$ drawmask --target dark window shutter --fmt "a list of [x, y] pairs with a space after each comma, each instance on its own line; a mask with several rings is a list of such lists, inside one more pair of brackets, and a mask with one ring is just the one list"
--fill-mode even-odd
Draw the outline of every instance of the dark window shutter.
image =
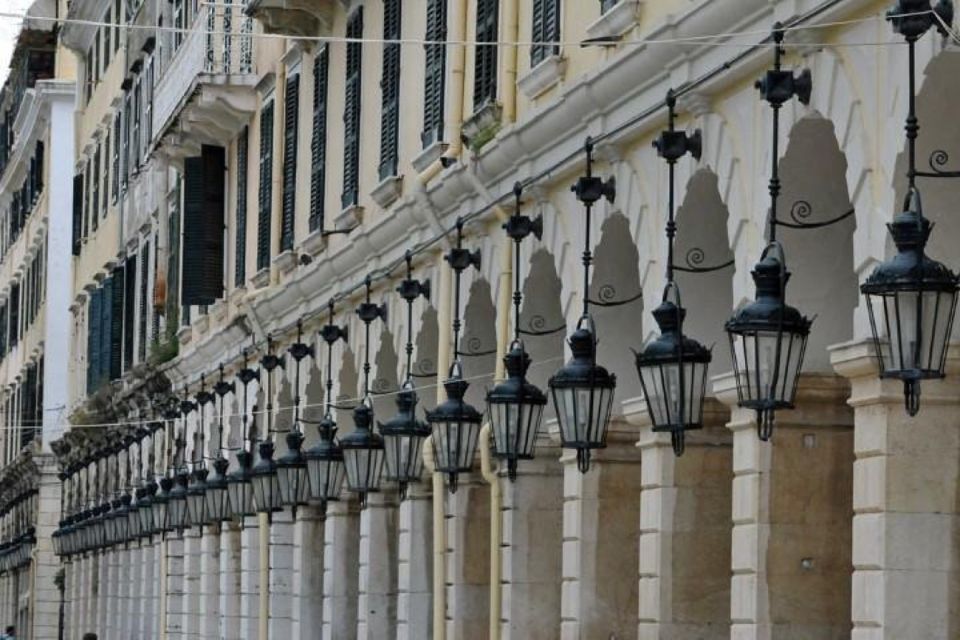
[[[401, 48], [399, 42], [384, 45], [381, 87], [382, 95], [380, 156], [379, 175], [380, 181], [398, 174], [398, 139]], [[384, 40], [398, 40], [401, 36], [401, 0], [384, 0]]]
[[35, 179], [35, 192], [38, 196], [44, 187], [44, 173], [45, 149], [43, 141], [38, 141], [36, 145], [35, 158], [36, 156]]
[[[560, 0], [533, 0], [532, 33], [532, 41], [542, 43], [560, 41]], [[559, 53], [559, 45], [540, 44], [531, 47], [531, 67], [535, 66], [551, 55]]]
[[74, 256], [80, 255], [81, 243], [84, 191], [84, 182], [82, 174], [76, 174], [73, 179], [73, 198], [72, 207], [73, 211], [72, 232], [72, 252]]
[[182, 259], [181, 300], [183, 305], [204, 305], [211, 304], [223, 296], [224, 208], [224, 182], [225, 152], [223, 147], [202, 145], [202, 156], [185, 159], [184, 175], [183, 244]]
[[422, 145], [425, 149], [435, 142], [442, 140], [443, 133], [445, 80], [446, 46], [445, 46], [447, 19], [447, 0], [427, 0], [426, 33], [426, 40], [435, 43], [425, 45], [424, 127], [421, 136]]
[[280, 251], [292, 250], [294, 242], [295, 224], [297, 147], [299, 112], [299, 92], [300, 76], [297, 74], [287, 78], [284, 105], [284, 138], [282, 219], [280, 245]]
[[317, 53], [314, 62], [314, 76], [313, 116], [311, 148], [311, 190], [309, 228], [313, 231], [323, 227], [325, 194], [326, 140], [327, 117], [328, 73], [328, 50], [325, 48]]
[[[343, 191], [341, 197], [342, 209], [357, 204], [359, 188], [360, 115], [361, 111], [361, 90], [362, 44], [358, 42], [348, 42], [347, 47], [346, 76], [345, 81], [344, 134]], [[347, 24], [347, 38], [363, 38], [363, 9], [361, 5], [350, 17]]]
[[[474, 86], [474, 100], [473, 107], [475, 112], [496, 99], [497, 77], [497, 48], [495, 44], [486, 45], [478, 44], [475, 51]], [[498, 0], [478, 0], [477, 7], [477, 43], [496, 43], [498, 36], [498, 14], [499, 4]]]
[[235, 286], [243, 286], [246, 275], [246, 237], [248, 153], [249, 130], [245, 125], [238, 138], [237, 144], [236, 187], [237, 198], [236, 203], [235, 275]]
[[100, 350], [101, 304], [102, 290], [98, 288], [92, 292], [88, 306], [87, 327], [88, 331], [87, 352], [87, 388], [88, 394], [93, 392], [99, 384], [100, 370]]
[[114, 271], [112, 281], [110, 316], [109, 359], [109, 380], [119, 379], [122, 374], [123, 321], [123, 297], [126, 277], [133, 277], [133, 274], [127, 274], [122, 266]]
[[113, 144], [111, 163], [112, 163], [111, 178], [111, 193], [114, 201], [117, 199], [119, 191], [120, 157], [120, 149], [122, 142], [122, 122], [121, 115], [118, 111], [114, 121]]
[[150, 243], [145, 243], [140, 254], [140, 285], [139, 308], [139, 358], [141, 362], [146, 361], [147, 330], [148, 326], [149, 304], [148, 306], [149, 288]]
[[103, 217], [106, 217], [108, 211], [110, 186], [110, 177], [111, 139], [112, 132], [108, 127], [106, 135], [102, 163], [103, 184], [102, 189], [102, 203], [100, 203]]
[[123, 355], [124, 369], [130, 369], [133, 364], [136, 290], [136, 278], [132, 275], [136, 273], [136, 256], [130, 256], [125, 260], [124, 269], [126, 274], [124, 292], [124, 308]]
[[9, 337], [10, 335], [9, 344], [12, 347], [18, 343], [19, 335], [20, 284], [18, 282], [11, 285], [10, 294], [10, 298]]
[[91, 231], [96, 231], [98, 226], [100, 197], [101, 171], [101, 145], [98, 143], [94, 153], [93, 170], [91, 176], [93, 187], [90, 208]]
[[6, 346], [7, 314], [7, 309], [6, 304], [0, 305], [0, 359], [6, 356]]
[[113, 287], [113, 275], [103, 281], [101, 297], [101, 304], [99, 356], [98, 386], [104, 382], [108, 381], [111, 367], [110, 346], [112, 331]]
[[621, 0], [600, 0], [601, 8], [601, 13], [604, 13], [610, 9], [617, 4]]
[[258, 230], [257, 253], [257, 271], [269, 268], [271, 256], [271, 217], [272, 213], [273, 137], [274, 104], [272, 101], [261, 110], [260, 119], [260, 169], [258, 195]]

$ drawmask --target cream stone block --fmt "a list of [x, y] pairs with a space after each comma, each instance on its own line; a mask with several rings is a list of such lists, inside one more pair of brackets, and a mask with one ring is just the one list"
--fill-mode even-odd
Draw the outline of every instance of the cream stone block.
[[868, 625], [880, 625], [884, 619], [885, 605], [884, 572], [877, 570], [858, 570], [853, 573], [851, 616], [855, 626]]
[[639, 606], [638, 615], [641, 620], [650, 620], [655, 621], [660, 619], [661, 613], [661, 588], [662, 584], [660, 578], [641, 578], [639, 581]]
[[888, 450], [888, 415], [892, 408], [885, 405], [875, 405], [857, 408], [857, 420], [870, 425], [870, 428], [855, 429], [854, 436], [854, 452], [859, 457], [866, 457], [886, 454]]
[[762, 448], [766, 445], [757, 438], [755, 429], [750, 427], [734, 431], [733, 464], [733, 471], [737, 474], [743, 474], [762, 471], [764, 467], [763, 462], [769, 453]]
[[650, 489], [643, 492], [641, 497], [640, 520], [641, 532], [654, 530], [663, 531], [668, 531], [673, 529], [672, 517], [675, 511], [677, 499], [677, 488], [663, 487], [665, 488]]
[[732, 576], [731, 583], [731, 618], [733, 622], [749, 622], [757, 620], [759, 614], [757, 590], [758, 586], [758, 577], [754, 574], [741, 574]]
[[661, 567], [661, 545], [662, 537], [660, 533], [656, 532], [649, 532], [641, 535], [639, 539], [639, 571], [641, 578], [646, 577], [654, 577], [659, 575]]
[[735, 476], [732, 482], [733, 489], [732, 494], [732, 519], [734, 524], [738, 525], [758, 522], [760, 517], [760, 500], [762, 475], [754, 473]]
[[563, 498], [577, 498], [581, 495], [583, 482], [582, 476], [575, 466], [569, 464], [564, 466], [563, 479]]
[[854, 567], [858, 570], [867, 569], [882, 569], [885, 563], [885, 518], [883, 514], [875, 513], [857, 514], [853, 519], [853, 545], [852, 558]]
[[885, 456], [876, 456], [868, 458], [859, 459], [854, 462], [854, 486], [853, 505], [856, 512], [882, 511], [886, 508], [887, 498], [887, 465], [889, 459]]
[[732, 533], [731, 568], [735, 573], [750, 572], [758, 572], [763, 570], [766, 541], [769, 525], [746, 524], [734, 527]]
[[578, 500], [566, 500], [563, 504], [563, 535], [564, 539], [578, 539], [581, 535], [581, 502]]

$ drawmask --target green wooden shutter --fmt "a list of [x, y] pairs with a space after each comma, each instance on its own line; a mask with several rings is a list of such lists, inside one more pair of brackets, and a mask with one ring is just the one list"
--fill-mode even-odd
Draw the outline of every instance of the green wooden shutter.
[[260, 151], [259, 155], [260, 169], [258, 195], [258, 230], [257, 253], [257, 271], [269, 268], [272, 250], [271, 243], [272, 191], [273, 159], [272, 149], [273, 143], [273, 132], [274, 104], [272, 100], [261, 110], [260, 119]]
[[141, 362], [145, 361], [147, 356], [146, 350], [149, 309], [148, 301], [149, 295], [149, 286], [150, 244], [145, 242], [140, 255], [140, 281], [139, 304], [139, 358]]
[[101, 300], [101, 307], [99, 357], [98, 386], [110, 379], [111, 361], [111, 354], [110, 349], [112, 334], [113, 290], [113, 275], [103, 280]]
[[12, 347], [18, 343], [19, 337], [20, 301], [20, 292], [21, 288], [19, 282], [16, 282], [11, 285], [10, 293], [9, 344]]
[[309, 227], [311, 231], [322, 228], [324, 216], [326, 152], [328, 76], [328, 49], [324, 48], [317, 53], [314, 62], [314, 76], [313, 115], [311, 149], [311, 193]]
[[224, 214], [224, 183], [225, 151], [223, 147], [202, 145], [202, 156], [185, 159], [184, 168], [184, 205], [182, 238], [183, 242], [181, 293], [181, 300], [184, 305], [209, 305], [223, 296]]
[[235, 263], [235, 286], [243, 286], [246, 276], [246, 249], [247, 209], [247, 184], [249, 128], [245, 125], [237, 140], [236, 195]]
[[98, 227], [100, 199], [101, 169], [101, 145], [98, 143], [94, 153], [93, 168], [91, 178], [93, 186], [90, 207], [91, 231], [96, 231]]
[[[532, 42], [557, 42], [560, 38], [560, 0], [533, 0], [532, 33]], [[559, 53], [559, 45], [540, 44], [531, 47], [531, 67], [535, 66], [548, 57]]]
[[425, 45], [424, 125], [420, 140], [425, 149], [435, 142], [442, 140], [443, 133], [445, 80], [446, 47], [444, 43], [446, 38], [447, 24], [447, 0], [427, 0], [426, 32], [425, 40], [435, 43]]
[[77, 257], [80, 253], [81, 245], [82, 224], [83, 216], [84, 183], [83, 174], [78, 174], [73, 177], [72, 210], [73, 219], [72, 222], [72, 254]]
[[88, 332], [87, 351], [87, 391], [89, 395], [99, 386], [100, 372], [100, 360], [101, 346], [100, 330], [102, 318], [101, 305], [102, 289], [98, 288], [92, 292], [88, 305], [87, 328]]
[[[384, 45], [381, 84], [382, 100], [379, 178], [382, 180], [398, 174], [398, 137], [399, 115], [400, 71], [401, 48], [399, 42]], [[401, 0], [384, 0], [384, 40], [398, 40], [401, 36]]]
[[[358, 42], [348, 42], [347, 47], [347, 56], [345, 78], [344, 132], [343, 189], [341, 197], [341, 207], [345, 208], [358, 203], [359, 183], [360, 120], [361, 109], [362, 44]], [[359, 6], [350, 17], [347, 24], [347, 38], [361, 38], [363, 34], [363, 6]]]
[[125, 272], [124, 267], [114, 270], [112, 282], [110, 317], [109, 360], [109, 379], [114, 380], [119, 379], [122, 374], [123, 322], [124, 314], [123, 306], [124, 302], [123, 296], [125, 288], [125, 278], [134, 276]]
[[[476, 45], [474, 72], [474, 100], [473, 105], [474, 113], [486, 105], [495, 101], [497, 85], [497, 48], [495, 44], [485, 45], [480, 44]], [[477, 38], [478, 43], [496, 43], [498, 36], [498, 16], [499, 4], [498, 0], [477, 0]]]
[[287, 79], [285, 93], [284, 116], [284, 138], [282, 220], [280, 243], [280, 251], [293, 250], [295, 229], [296, 181], [297, 147], [299, 112], [299, 94], [300, 74], [295, 74]]
[[125, 260], [124, 269], [126, 274], [124, 292], [124, 305], [123, 358], [125, 369], [129, 369], [133, 366], [134, 346], [134, 336], [136, 301], [136, 278], [132, 275], [136, 273], [136, 255], [131, 255]]

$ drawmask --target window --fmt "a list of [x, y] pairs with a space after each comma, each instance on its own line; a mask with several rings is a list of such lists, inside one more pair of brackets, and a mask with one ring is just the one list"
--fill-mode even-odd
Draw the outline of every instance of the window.
[[246, 243], [247, 191], [248, 157], [249, 129], [245, 126], [238, 137], [237, 146], [236, 179], [236, 199], [235, 260], [235, 269], [234, 278], [236, 287], [243, 286], [246, 276]]
[[601, 13], [604, 13], [610, 9], [617, 4], [618, 4], [619, 0], [600, 0], [601, 8]]
[[[533, 0], [532, 42], [557, 42], [560, 38], [560, 0]], [[559, 53], [559, 46], [543, 44], [531, 46], [531, 69], [548, 57]]]
[[473, 104], [474, 112], [495, 101], [497, 84], [497, 48], [496, 44], [498, 36], [498, 14], [499, 4], [498, 0], [477, 0], [477, 31], [476, 40], [480, 43], [495, 43], [488, 45], [478, 44], [475, 49], [474, 84], [474, 100]]
[[[344, 179], [344, 186], [340, 204], [344, 209], [357, 204], [359, 187], [360, 116], [361, 110], [361, 88], [362, 44], [358, 42], [348, 42], [347, 50], [345, 88], [344, 127], [344, 159], [343, 163]], [[347, 24], [347, 38], [361, 38], [363, 34], [363, 8], [361, 5], [350, 17]]]
[[142, 108], [142, 77], [138, 76], [135, 81], [134, 86], [132, 112], [133, 119], [132, 134], [130, 145], [130, 168], [135, 176], [139, 168], [141, 159], [141, 132], [140, 128]]
[[[399, 42], [384, 45], [381, 86], [382, 96], [380, 157], [379, 174], [380, 181], [398, 174], [398, 141], [400, 74], [400, 60], [401, 50]], [[401, 0], [384, 0], [384, 40], [398, 40], [401, 36]]]
[[314, 83], [312, 136], [311, 145], [311, 189], [309, 227], [311, 232], [323, 227], [325, 191], [326, 132], [327, 120], [328, 68], [328, 51], [325, 47], [315, 56], [313, 73]]
[[121, 114], [119, 111], [114, 118], [113, 129], [113, 149], [111, 177], [112, 177], [111, 188], [112, 200], [116, 203], [119, 192], [120, 156], [120, 149], [122, 137], [122, 121]]
[[77, 257], [80, 253], [82, 235], [83, 215], [84, 187], [84, 178], [82, 173], [75, 175], [73, 179], [72, 224], [72, 254]]
[[100, 197], [101, 169], [100, 161], [101, 159], [101, 144], [98, 140], [94, 153], [93, 169], [91, 177], [93, 187], [92, 192], [92, 200], [90, 204], [90, 209], [91, 231], [96, 231], [98, 225]]
[[131, 93], [127, 92], [124, 102], [124, 111], [123, 120], [125, 129], [123, 137], [121, 160], [122, 164], [121, 169], [121, 188], [124, 193], [126, 192], [130, 174], [130, 140], [132, 132], [132, 119], [133, 97]]
[[101, 206], [103, 218], [107, 216], [109, 207], [110, 179], [110, 162], [109, 160], [111, 152], [111, 128], [107, 127], [104, 147], [103, 160], [103, 173], [102, 202]]
[[146, 62], [144, 66], [143, 77], [143, 120], [142, 147], [139, 158], [145, 158], [149, 149], [149, 145], [152, 134], [152, 110], [154, 83], [154, 58], [152, 55]]
[[[191, 277], [181, 279], [181, 297], [183, 305], [210, 305], [223, 296], [224, 282], [223, 258], [224, 254], [224, 221], [225, 149], [218, 146], [202, 145], [200, 156], [185, 158], [184, 165], [183, 219], [182, 237], [183, 247], [182, 256], [183, 272]], [[148, 263], [144, 262], [142, 266], [145, 275]]]
[[18, 344], [19, 336], [20, 300], [20, 291], [21, 287], [19, 282], [15, 282], [11, 285], [9, 297], [9, 344], [11, 348]]
[[272, 191], [273, 159], [272, 155], [273, 135], [274, 101], [270, 100], [261, 110], [260, 119], [260, 151], [259, 155], [260, 169], [258, 192], [258, 230], [257, 253], [257, 271], [269, 268], [271, 256], [271, 239]]
[[[136, 308], [136, 277], [129, 277], [125, 279], [124, 302], [123, 361], [125, 370], [129, 370], [133, 365], [135, 316]], [[124, 271], [128, 274], [136, 274], [137, 255], [129, 255], [124, 262]]]
[[[113, 51], [111, 41], [112, 31], [115, 30], [111, 27], [107, 27], [102, 30], [102, 34], [104, 39], [102, 68], [104, 74], [105, 74], [110, 64], [111, 56]], [[110, 24], [114, 22], [115, 18], [112, 13], [112, 9], [108, 9], [104, 17], [104, 22]], [[101, 35], [98, 32], [98, 37]]]
[[[150, 306], [148, 305], [149, 289], [149, 284], [150, 246], [149, 242], [145, 242], [140, 255], [140, 270], [139, 319], [139, 330], [138, 353], [140, 362], [145, 362], [147, 355], [146, 348], [147, 344], [148, 320]], [[221, 227], [221, 238], [222, 236], [222, 225]], [[222, 183], [222, 173], [221, 175], [221, 185]]]
[[297, 189], [296, 180], [297, 146], [299, 111], [299, 92], [300, 76], [297, 72], [287, 78], [284, 103], [283, 179], [282, 216], [280, 244], [280, 251], [292, 250], [294, 244], [296, 193]]
[[445, 44], [447, 19], [447, 0], [427, 0], [426, 32], [425, 39], [435, 44], [425, 44], [424, 126], [421, 135], [421, 141], [424, 149], [443, 138], [446, 48]]
[[[121, 9], [122, 0], [115, 0], [114, 9], [114, 21], [118, 24], [123, 24], [126, 22], [122, 16], [122, 7]], [[120, 35], [121, 31], [120, 27], [115, 27], [113, 30], [113, 49], [115, 53], [118, 50], [120, 45]]]

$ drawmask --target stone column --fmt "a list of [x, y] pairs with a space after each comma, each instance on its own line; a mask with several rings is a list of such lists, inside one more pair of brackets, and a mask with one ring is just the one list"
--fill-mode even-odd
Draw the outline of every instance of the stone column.
[[559, 636], [561, 620], [561, 598], [563, 503], [563, 469], [559, 463], [560, 449], [545, 441], [537, 448], [535, 461], [520, 461], [516, 480], [511, 483], [503, 470], [499, 480], [502, 493], [502, 537], [500, 554], [502, 610], [501, 637], [505, 640], [550, 640]]
[[459, 475], [458, 492], [446, 496], [446, 539], [447, 610], [446, 621], [448, 638], [460, 640], [480, 640], [488, 638], [489, 598], [489, 539], [490, 531], [489, 508], [489, 487], [478, 472]]
[[240, 624], [240, 637], [246, 640], [256, 640], [259, 635], [259, 600], [260, 584], [259, 573], [260, 563], [259, 540], [260, 532], [257, 516], [249, 516], [244, 518], [243, 529], [241, 533], [240, 606], [241, 615]]
[[270, 596], [269, 633], [270, 638], [290, 638], [292, 634], [293, 606], [293, 541], [294, 525], [291, 512], [288, 508], [273, 514], [269, 530], [269, 556], [270, 560], [269, 589]]
[[221, 525], [220, 546], [220, 566], [219, 583], [220, 609], [220, 637], [230, 639], [240, 638], [242, 617], [240, 601], [241, 585], [241, 560], [242, 556], [241, 539], [241, 533], [238, 525], [232, 522], [225, 522]]
[[201, 546], [200, 567], [200, 595], [198, 599], [199, 611], [199, 624], [198, 637], [203, 639], [218, 638], [221, 615], [220, 602], [220, 572], [221, 566], [220, 557], [221, 537], [219, 525], [212, 525], [207, 527], [204, 535], [200, 542]]
[[840, 346], [832, 350], [832, 362], [836, 370], [851, 381], [850, 404], [854, 407], [855, 457], [853, 479], [853, 576], [852, 599], [853, 640], [892, 640], [902, 638], [953, 638], [960, 634], [960, 413], [959, 354], [953, 347], [948, 358], [948, 377], [943, 381], [922, 381], [921, 409], [913, 419], [905, 413], [901, 382], [880, 379], [872, 344], [862, 342]]
[[184, 586], [185, 576], [184, 538], [172, 533], [166, 540], [167, 550], [166, 606], [164, 614], [166, 619], [166, 640], [186, 640], [184, 625], [186, 607]]
[[732, 407], [729, 428], [733, 433], [733, 512], [731, 606], [733, 640], [759, 640], [785, 638], [821, 639], [845, 637], [849, 630], [850, 574], [850, 514], [852, 506], [852, 412], [847, 405], [848, 387], [842, 377], [805, 373], [800, 381], [795, 410], [778, 412], [773, 437], [768, 443], [758, 440], [754, 412], [738, 408], [732, 375], [715, 379], [714, 389], [722, 402]]
[[300, 640], [312, 640], [318, 636], [323, 624], [323, 572], [324, 518], [319, 508], [311, 506], [306, 506], [299, 509], [294, 534], [294, 592], [299, 595], [294, 602], [294, 629], [293, 638]]
[[415, 640], [432, 637], [432, 581], [433, 563], [432, 542], [433, 538], [432, 517], [432, 494], [429, 478], [426, 482], [409, 485], [406, 499], [399, 505], [398, 538], [398, 611], [397, 640]]
[[357, 634], [358, 640], [376, 640], [396, 637], [397, 603], [397, 502], [395, 492], [388, 490], [368, 495], [368, 505], [360, 514], [359, 565], [358, 588], [358, 621]]
[[324, 570], [323, 605], [323, 638], [335, 638], [339, 640], [352, 640], [356, 638], [357, 624], [358, 573], [357, 569], [359, 558], [359, 509], [356, 501], [341, 501], [329, 504], [324, 531], [324, 547], [323, 566]]
[[115, 612], [114, 607], [113, 589], [116, 566], [115, 554], [113, 550], [100, 552], [97, 570], [98, 581], [97, 596], [94, 605], [94, 617], [97, 621], [97, 629], [108, 638], [112, 638], [113, 624]]
[[183, 532], [184, 544], [183, 564], [184, 570], [184, 590], [183, 621], [184, 639], [201, 638], [201, 600], [203, 595], [201, 590], [202, 534], [199, 527], [193, 527]]
[[54, 638], [58, 635], [61, 593], [55, 579], [61, 568], [61, 561], [53, 552], [51, 536], [59, 525], [61, 506], [61, 484], [58, 474], [58, 467], [54, 456], [46, 454], [34, 454], [33, 459], [38, 468], [39, 480], [38, 512], [35, 525], [37, 542], [34, 547], [32, 569], [34, 573], [34, 580], [31, 607], [31, 625], [34, 638]]
[[150, 539], [144, 539], [141, 549], [141, 561], [140, 578], [142, 582], [138, 607], [134, 615], [138, 618], [134, 632], [144, 639], [149, 640], [153, 638], [154, 617], [157, 616], [154, 605], [154, 600], [156, 589], [156, 583], [159, 578], [158, 564], [159, 560], [156, 551], [156, 546]]
[[686, 433], [686, 450], [680, 458], [675, 455], [669, 434], [652, 432], [645, 403], [639, 399], [625, 404], [629, 420], [640, 427], [641, 481], [639, 560], [639, 616], [638, 639], [643, 640], [670, 638], [725, 639], [730, 637], [730, 563], [732, 468], [732, 435], [725, 426], [729, 418], [729, 409], [711, 398], [704, 406], [704, 429]]
[[633, 568], [638, 566], [640, 486], [641, 482], [640, 453], [635, 446], [637, 430], [621, 422], [610, 424], [607, 449], [593, 450], [590, 469], [585, 475], [579, 471], [574, 450], [565, 451], [561, 459], [563, 467], [563, 546], [561, 612], [561, 639], [566, 640], [618, 637], [623, 638], [634, 637], [637, 627], [636, 607], [638, 583]]

